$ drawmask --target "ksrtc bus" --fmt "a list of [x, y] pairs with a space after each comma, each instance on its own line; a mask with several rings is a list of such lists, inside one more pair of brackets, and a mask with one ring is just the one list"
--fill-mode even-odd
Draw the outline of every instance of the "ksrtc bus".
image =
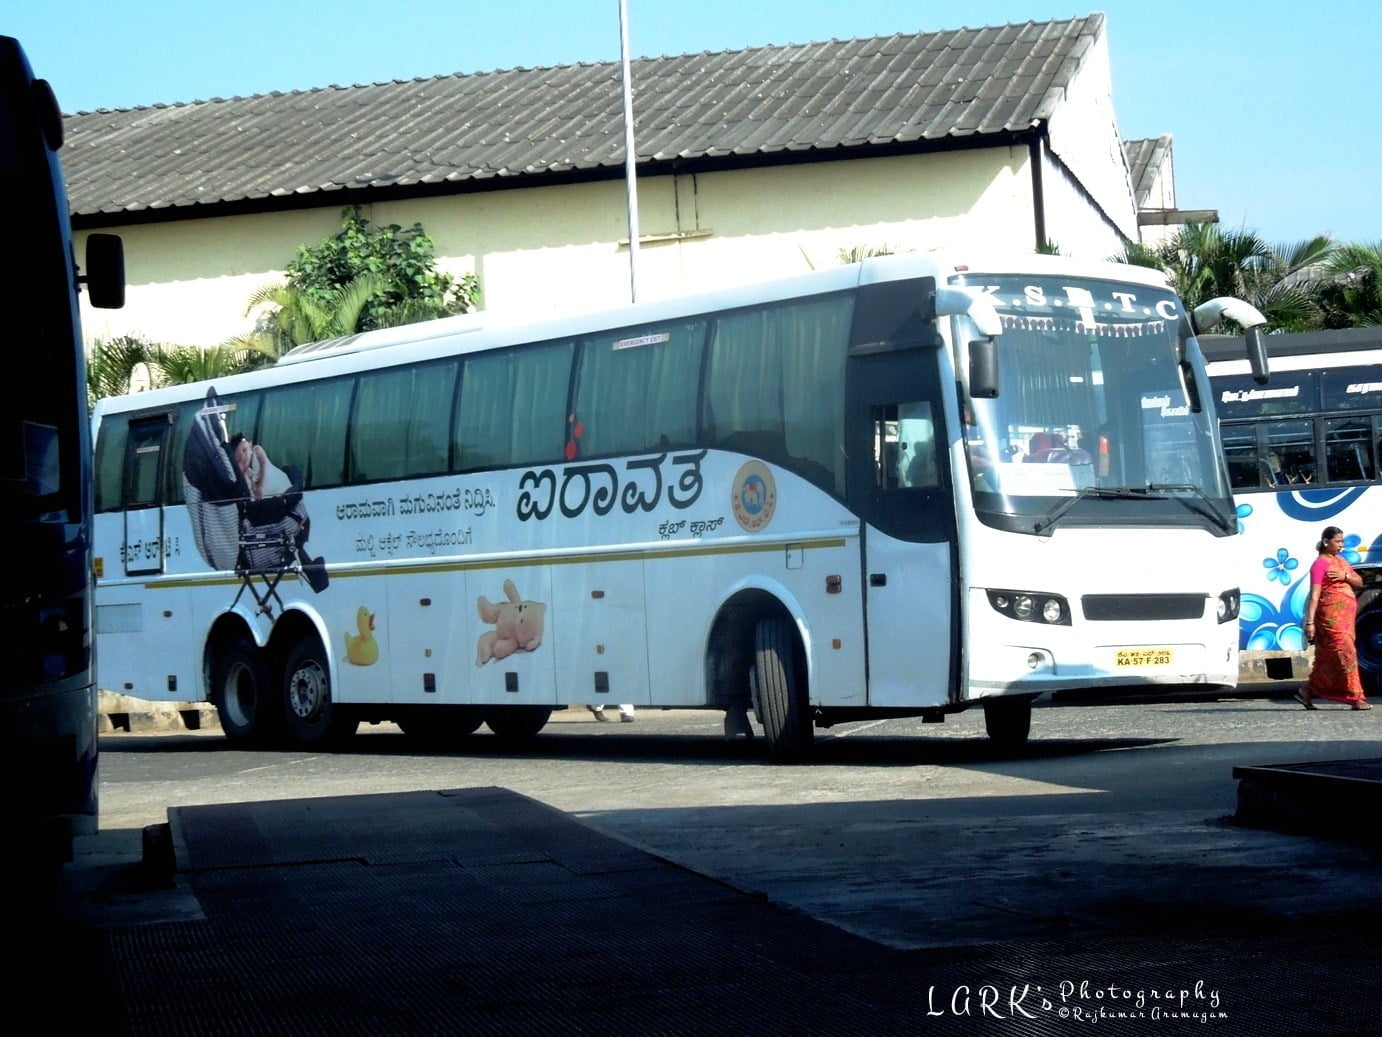
[[[1280, 679], [1302, 678], [1308, 673], [1302, 613], [1309, 594], [1308, 573], [1324, 528], [1333, 524], [1345, 532], [1344, 558], [1356, 566], [1382, 562], [1382, 487], [1378, 481], [1382, 456], [1382, 329], [1365, 328], [1269, 336], [1272, 374], [1267, 385], [1254, 383], [1233, 339], [1204, 341], [1241, 533], [1233, 542], [1243, 593], [1239, 632], [1244, 675]], [[1373, 695], [1382, 692], [1382, 589], [1369, 584], [1360, 595], [1359, 658], [1365, 684]]]
[[83, 349], [78, 306], [79, 282], [87, 281], [93, 305], [119, 306], [124, 296], [119, 238], [95, 234], [88, 247], [89, 278], [79, 278], [74, 265], [67, 201], [57, 154], [62, 141], [62, 117], [48, 82], [35, 78], [19, 41], [0, 35], [0, 194], [9, 204], [3, 280], [13, 299], [7, 317], [12, 374], [0, 382], [0, 484], [3, 488], [3, 540], [11, 554], [0, 609], [8, 650], [0, 693], [0, 772], [5, 783], [5, 827], [16, 848], [7, 854], [7, 867], [19, 858], [42, 865], [70, 859], [73, 836], [96, 831], [98, 748], [93, 657], [91, 542], [91, 458]]
[[[754, 714], [777, 758], [801, 757], [818, 726], [870, 718], [945, 715], [982, 705], [991, 737], [1018, 745], [1028, 736], [1033, 699], [1047, 693], [1222, 689], [1237, 682], [1238, 573], [1225, 546], [1237, 525], [1194, 322], [1158, 272], [1037, 255], [971, 266], [922, 254], [881, 257], [792, 279], [527, 324], [482, 312], [301, 347], [267, 370], [101, 402], [95, 410], [100, 686], [140, 698], [214, 702], [228, 736], [328, 744], [366, 721], [389, 719], [419, 736], [532, 735], [564, 704], [612, 702]], [[1199, 315], [1260, 323], [1240, 302], [1215, 299]]]

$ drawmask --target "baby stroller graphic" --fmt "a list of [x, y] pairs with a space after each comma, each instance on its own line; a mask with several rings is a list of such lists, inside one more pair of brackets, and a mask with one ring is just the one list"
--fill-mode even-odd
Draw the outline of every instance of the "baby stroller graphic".
[[303, 483], [296, 465], [274, 470], [278, 478], [277, 492], [260, 494], [265, 484], [261, 466], [268, 465], [267, 455], [242, 436], [227, 438], [224, 416], [228, 409], [220, 405], [213, 388], [208, 391], [205, 404], [196, 414], [184, 457], [184, 490], [193, 527], [193, 538], [204, 561], [214, 569], [235, 571], [242, 581], [232, 608], [248, 590], [261, 613], [272, 617], [274, 605], [283, 607], [276, 588], [287, 573], [295, 572], [318, 594], [329, 582], [323, 558], [310, 558], [305, 549], [311, 524], [303, 500]]

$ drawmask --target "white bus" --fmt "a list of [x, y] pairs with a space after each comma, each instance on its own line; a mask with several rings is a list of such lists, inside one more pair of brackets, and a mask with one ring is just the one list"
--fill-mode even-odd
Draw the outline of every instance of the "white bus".
[[[884, 257], [788, 280], [522, 325], [483, 312], [302, 347], [265, 371], [101, 402], [95, 411], [99, 686], [141, 698], [213, 702], [231, 738], [288, 737], [305, 747], [331, 743], [364, 721], [392, 720], [417, 736], [534, 735], [561, 706], [607, 702], [727, 711], [726, 724], [753, 712], [776, 758], [800, 758], [818, 726], [870, 718], [945, 715], [983, 705], [990, 736], [1013, 745], [1028, 737], [1033, 698], [1049, 692], [1228, 688], [1237, 682], [1238, 573], [1224, 544], [1235, 529], [1227, 475], [1193, 321], [1155, 271], [1039, 256], [966, 267], [929, 254]], [[1204, 316], [1216, 316], [1244, 304], [1216, 299]]]
[[[1302, 614], [1309, 593], [1308, 572], [1324, 527], [1334, 525], [1345, 531], [1345, 558], [1356, 566], [1382, 562], [1382, 488], [1379, 484], [1379, 465], [1382, 461], [1382, 329], [1367, 328], [1270, 336], [1271, 378], [1265, 386], [1255, 383], [1241, 357], [1241, 343], [1208, 337], [1203, 344], [1220, 421], [1241, 535], [1232, 542], [1244, 595], [1239, 630], [1244, 674], [1275, 679], [1303, 678], [1308, 672]], [[1370, 583], [1360, 596], [1359, 658], [1370, 692], [1382, 693], [1382, 592]]]

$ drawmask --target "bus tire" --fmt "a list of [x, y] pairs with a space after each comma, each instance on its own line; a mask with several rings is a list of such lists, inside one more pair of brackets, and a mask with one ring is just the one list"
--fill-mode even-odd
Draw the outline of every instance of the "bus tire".
[[541, 731], [550, 718], [552, 711], [551, 707], [525, 706], [496, 707], [485, 714], [484, 722], [498, 738], [512, 742], [530, 740]]
[[1370, 588], [1359, 596], [1355, 633], [1355, 642], [1361, 683], [1365, 694], [1373, 697], [1382, 696], [1382, 591]]
[[247, 635], [236, 636], [217, 650], [212, 666], [211, 679], [211, 700], [216, 709], [222, 731], [229, 740], [245, 742], [266, 741], [278, 725], [279, 716], [264, 655]]
[[420, 745], [432, 748], [446, 748], [474, 733], [485, 720], [479, 709], [458, 706], [419, 706], [411, 708], [395, 717], [395, 722], [408, 738]]
[[1005, 750], [1019, 749], [1027, 742], [1030, 732], [1032, 708], [1032, 700], [1027, 698], [1000, 698], [984, 703], [985, 726], [988, 737], [995, 746]]
[[334, 702], [331, 691], [329, 665], [324, 653], [315, 638], [297, 641], [289, 653], [284, 667], [283, 700], [288, 734], [293, 743], [304, 748], [315, 749], [335, 745], [353, 735], [359, 720]]
[[814, 732], [805, 683], [801, 676], [804, 664], [792, 624], [785, 618], [759, 620], [755, 632], [755, 656], [753, 676], [755, 709], [763, 726], [770, 756], [778, 762], [798, 761], [808, 753], [813, 743]]

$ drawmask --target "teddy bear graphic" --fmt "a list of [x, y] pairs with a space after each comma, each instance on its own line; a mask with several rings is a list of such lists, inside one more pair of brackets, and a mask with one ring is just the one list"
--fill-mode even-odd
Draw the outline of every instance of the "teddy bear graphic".
[[508, 602], [492, 603], [484, 596], [479, 597], [477, 603], [479, 616], [484, 623], [494, 625], [495, 629], [481, 634], [477, 647], [476, 666], [482, 666], [489, 661], [503, 659], [519, 651], [534, 651], [540, 644], [543, 632], [546, 604], [521, 599], [514, 582], [505, 579], [503, 587]]

